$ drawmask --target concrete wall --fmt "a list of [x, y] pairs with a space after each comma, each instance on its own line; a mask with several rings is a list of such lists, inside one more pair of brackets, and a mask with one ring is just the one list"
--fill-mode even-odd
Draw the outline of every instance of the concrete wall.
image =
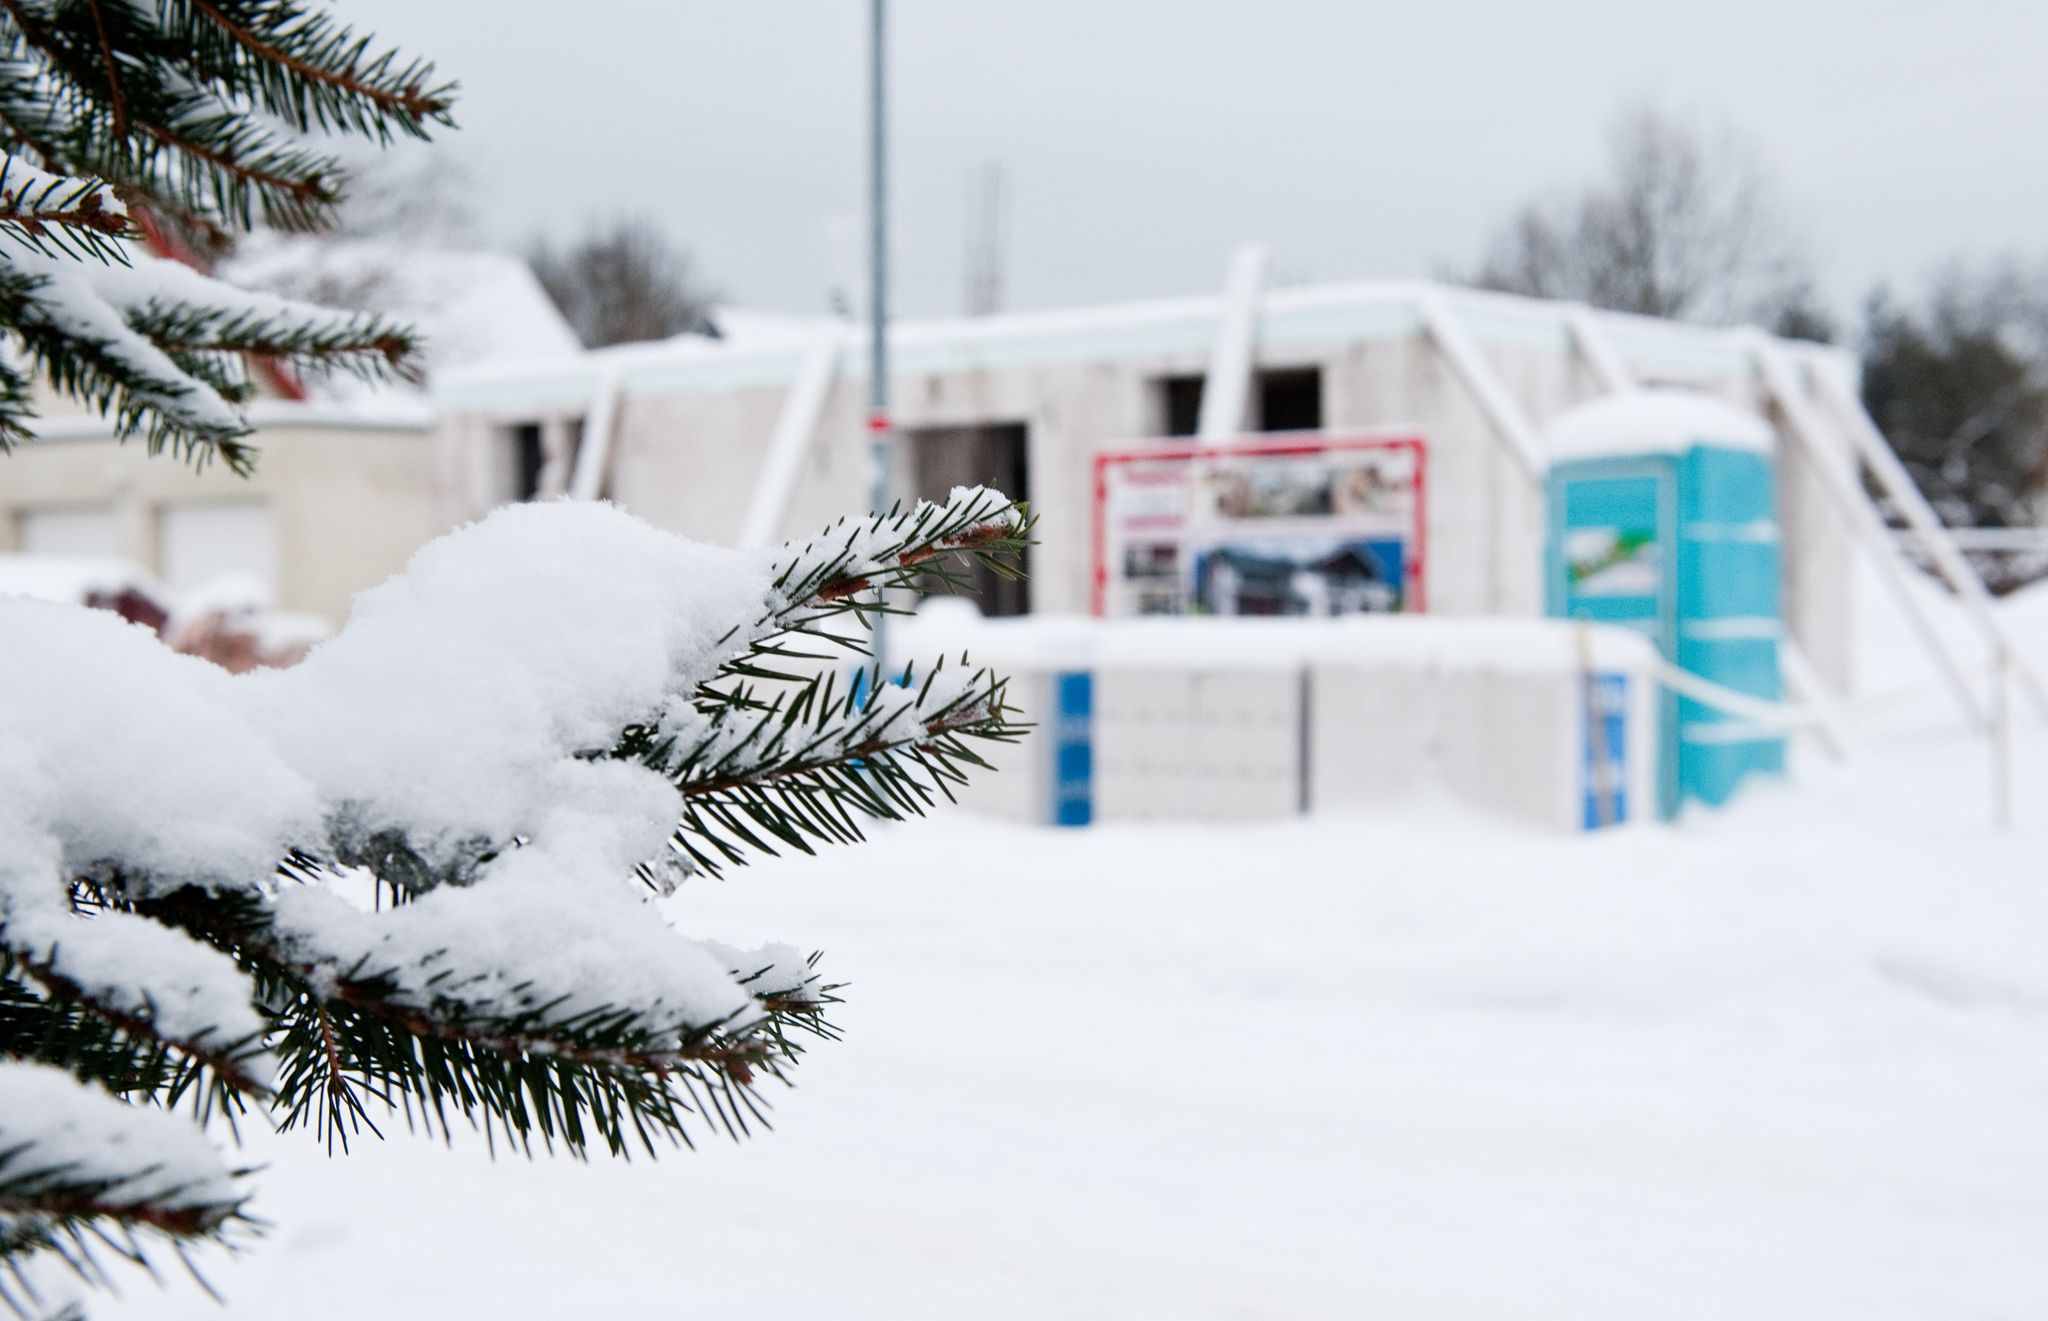
[[162, 573], [162, 521], [167, 510], [216, 503], [260, 503], [270, 516], [279, 609], [320, 615], [338, 625], [355, 593], [395, 573], [417, 547], [444, 529], [431, 437], [423, 429], [287, 426], [263, 429], [254, 440], [261, 452], [255, 473], [244, 479], [215, 462], [200, 470], [167, 454], [151, 457], [140, 442], [123, 444], [109, 439], [44, 440], [24, 445], [0, 462], [0, 551], [18, 550], [24, 517], [41, 510], [98, 508], [111, 510], [116, 525], [113, 552], [154, 573]]

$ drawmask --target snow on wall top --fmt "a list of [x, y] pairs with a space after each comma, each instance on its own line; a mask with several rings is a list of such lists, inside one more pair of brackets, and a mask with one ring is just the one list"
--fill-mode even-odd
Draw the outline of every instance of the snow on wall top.
[[898, 645], [911, 654], [969, 653], [977, 663], [1018, 670], [1076, 669], [1217, 670], [1292, 670], [1308, 664], [1447, 668], [1523, 674], [1576, 673], [1586, 661], [1579, 648], [1581, 631], [1591, 646], [1590, 663], [1602, 668], [1642, 670], [1655, 661], [1654, 647], [1645, 637], [1625, 629], [1537, 618], [1368, 615], [1333, 618], [1255, 618], [1189, 617], [1106, 620], [1079, 616], [1034, 616], [989, 620], [963, 598], [928, 598], [916, 615], [896, 624]]
[[1749, 450], [1769, 455], [1775, 444], [1774, 432], [1762, 417], [1715, 397], [1691, 390], [1662, 388], [1627, 391], [1582, 404], [1556, 417], [1545, 430], [1551, 461], [1682, 452], [1699, 445]]

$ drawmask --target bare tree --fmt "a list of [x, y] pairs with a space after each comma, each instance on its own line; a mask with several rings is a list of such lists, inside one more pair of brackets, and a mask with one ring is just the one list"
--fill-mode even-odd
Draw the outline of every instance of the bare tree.
[[438, 143], [400, 143], [371, 154], [360, 152], [343, 158], [346, 175], [332, 233], [343, 238], [389, 239], [452, 248], [474, 247], [477, 237], [474, 172], [469, 157], [454, 147]]
[[1583, 300], [1596, 306], [1672, 318], [1722, 323], [1752, 320], [1774, 325], [1791, 316], [1790, 331], [1808, 336], [1833, 329], [1819, 314], [1808, 266], [1782, 215], [1769, 175], [1752, 147], [1725, 128], [1706, 125], [1648, 105], [1625, 110], [1611, 128], [1607, 176], [1582, 190], [1523, 206], [1496, 232], [1468, 283], [1509, 292]]
[[620, 218], [589, 228], [581, 239], [559, 251], [544, 239], [530, 245], [528, 258], [539, 280], [587, 347], [667, 338], [687, 332], [716, 333], [711, 315], [718, 294], [701, 282], [688, 255], [673, 245], [658, 225], [644, 218]]
[[340, 147], [336, 152], [343, 174], [333, 222], [318, 238], [261, 230], [237, 249], [235, 262], [226, 268], [236, 281], [278, 295], [354, 311], [398, 314], [414, 320], [421, 316], [417, 292], [409, 299], [406, 284], [380, 250], [469, 249], [477, 245], [472, 178], [467, 157], [438, 143], [403, 143], [380, 149]]

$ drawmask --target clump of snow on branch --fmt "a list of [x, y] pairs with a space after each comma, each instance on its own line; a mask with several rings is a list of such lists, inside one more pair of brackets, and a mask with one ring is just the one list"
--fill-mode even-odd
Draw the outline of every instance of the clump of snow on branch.
[[148, 1207], [190, 1214], [203, 1221], [223, 1218], [244, 1199], [235, 1177], [212, 1144], [178, 1117], [154, 1108], [130, 1105], [53, 1067], [31, 1062], [0, 1062], [0, 1184], [10, 1187], [42, 1183], [88, 1190], [80, 1195], [104, 1207]]
[[[171, 901], [187, 887], [258, 906], [254, 939], [326, 995], [363, 994], [432, 1022], [531, 1026], [520, 1048], [550, 1050], [548, 1028], [600, 1022], [649, 1042], [744, 1037], [768, 1019], [767, 1001], [814, 1003], [823, 992], [809, 960], [790, 945], [738, 950], [678, 934], [632, 875], [671, 850], [688, 787], [668, 760], [618, 755], [620, 731], [689, 717], [700, 734], [727, 705], [715, 688], [763, 642], [814, 622], [822, 605], [922, 561], [934, 527], [967, 542], [1015, 512], [1004, 496], [975, 487], [900, 517], [867, 520], [778, 551], [716, 549], [670, 536], [606, 504], [514, 505], [422, 549], [403, 573], [360, 597], [345, 627], [295, 668], [233, 675], [166, 649], [151, 635], [104, 612], [0, 598], [0, 846], [0, 945], [54, 985], [151, 1025], [159, 1038], [231, 1052], [260, 1032], [250, 985], [227, 957], [173, 929], [124, 912], [73, 913], [74, 885], [121, 902]], [[951, 717], [1001, 700], [988, 675], [955, 665], [826, 713], [803, 739], [810, 760], [919, 744]], [[330, 881], [365, 867], [404, 901], [368, 910]], [[723, 749], [727, 769], [795, 755], [792, 744]], [[248, 1073], [261, 1086], [269, 1064], [252, 1056]], [[278, 871], [289, 857], [321, 861]]]
[[101, 237], [125, 233], [129, 222], [126, 206], [102, 181], [48, 172], [12, 156], [0, 155], [0, 229], [22, 246], [38, 252], [69, 251], [91, 256], [102, 251]]

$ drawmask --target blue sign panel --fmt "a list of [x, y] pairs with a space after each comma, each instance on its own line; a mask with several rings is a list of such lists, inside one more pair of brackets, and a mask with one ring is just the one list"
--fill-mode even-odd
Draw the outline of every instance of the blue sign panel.
[[1092, 673], [1084, 671], [1058, 673], [1055, 677], [1055, 717], [1053, 723], [1053, 823], [1063, 826], [1085, 826], [1092, 822], [1093, 791], [1092, 714]]
[[1627, 743], [1628, 679], [1625, 674], [1603, 673], [1589, 675], [1584, 690], [1582, 778], [1583, 829], [1593, 830], [1626, 822], [1629, 813]]

